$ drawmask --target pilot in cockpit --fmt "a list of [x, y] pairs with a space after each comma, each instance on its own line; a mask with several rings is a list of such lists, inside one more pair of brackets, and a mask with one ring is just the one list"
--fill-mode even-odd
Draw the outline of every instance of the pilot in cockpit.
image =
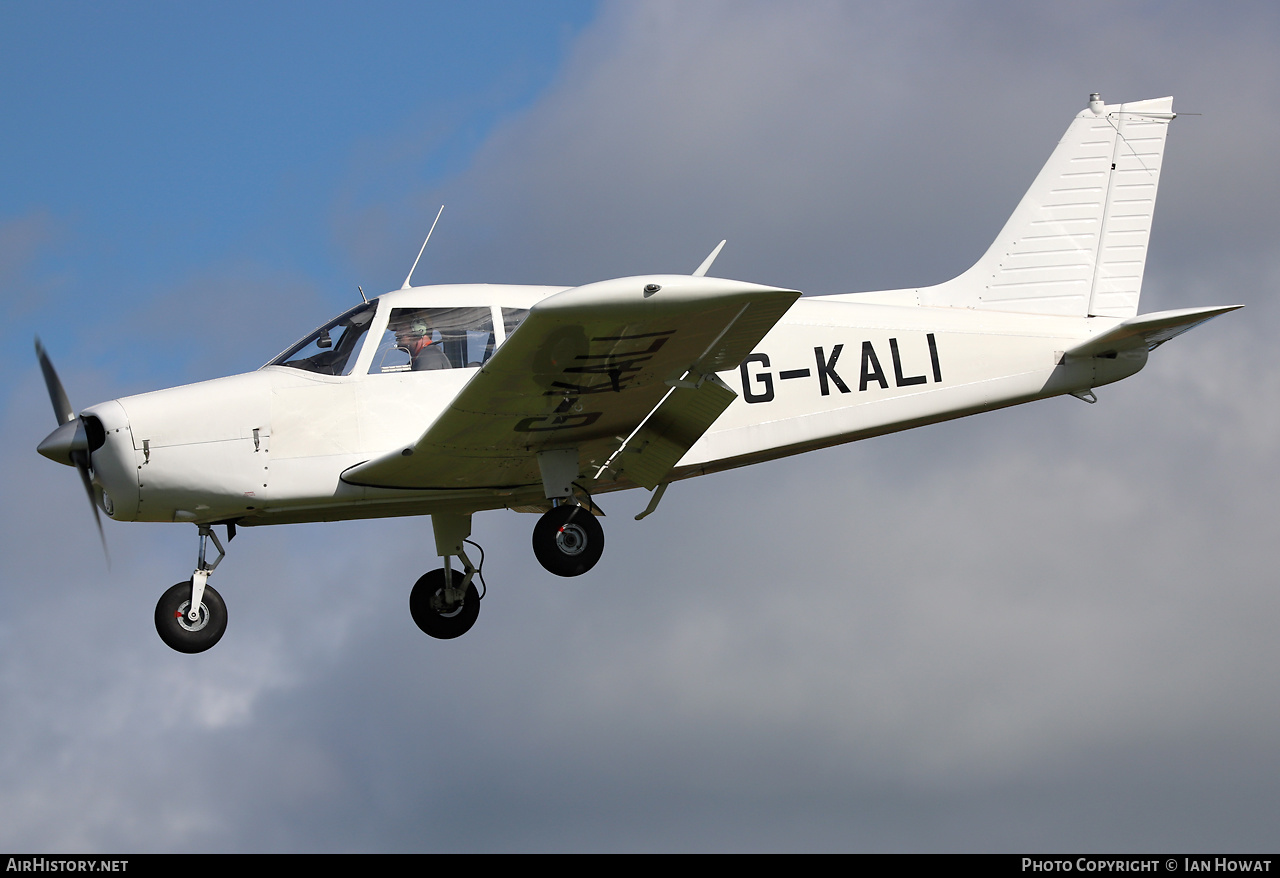
[[411, 371], [419, 371], [450, 368], [451, 364], [439, 345], [433, 343], [431, 327], [423, 320], [419, 318], [411, 321], [396, 329], [396, 338], [397, 346], [408, 353], [411, 359]]

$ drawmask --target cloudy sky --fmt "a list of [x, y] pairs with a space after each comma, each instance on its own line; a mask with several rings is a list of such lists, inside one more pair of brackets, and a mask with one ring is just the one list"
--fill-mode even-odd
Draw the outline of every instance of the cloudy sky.
[[[0, 291], [5, 303], [0, 536], [0, 849], [47, 851], [1248, 851], [1273, 849], [1280, 818], [1280, 658], [1275, 495], [1280, 444], [1280, 371], [1273, 362], [1280, 281], [1280, 13], [1273, 4], [1127, 3], [539, 3], [5, 4], [0, 9]], [[107, 570], [76, 475], [34, 454], [54, 422], [30, 345], [41, 334], [75, 405], [255, 368], [305, 331], [370, 292], [398, 287], [440, 202], [449, 204], [414, 280], [575, 283], [644, 272], [689, 271], [725, 236], [717, 274], [820, 293], [926, 285], [959, 273], [981, 254], [1091, 90], [1114, 102], [1174, 94], [1181, 117], [1171, 129], [1144, 290], [1144, 310], [1236, 302], [1248, 306], [1160, 349], [1141, 375], [1101, 390], [1095, 407], [1063, 398], [675, 485], [654, 517], [635, 523], [646, 494], [607, 497], [608, 550], [595, 572], [571, 581], [544, 574], [528, 548], [533, 517], [495, 511], [476, 517], [490, 591], [476, 629], [454, 643], [425, 638], [407, 615], [408, 588], [435, 561], [426, 518], [243, 530], [213, 581], [230, 604], [228, 634], [209, 654], [181, 657], [156, 638], [151, 615], [161, 590], [190, 575], [197, 543], [190, 526], [105, 523], [113, 562]]]

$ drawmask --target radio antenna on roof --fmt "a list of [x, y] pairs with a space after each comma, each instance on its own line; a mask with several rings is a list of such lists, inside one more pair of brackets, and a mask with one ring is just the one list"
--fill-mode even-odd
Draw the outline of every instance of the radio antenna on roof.
[[444, 209], [444, 205], [442, 204], [424, 242], [414, 263], [405, 279], [401, 289], [409, 289], [411, 285], [410, 281], [413, 273], [429, 240], [438, 220]]

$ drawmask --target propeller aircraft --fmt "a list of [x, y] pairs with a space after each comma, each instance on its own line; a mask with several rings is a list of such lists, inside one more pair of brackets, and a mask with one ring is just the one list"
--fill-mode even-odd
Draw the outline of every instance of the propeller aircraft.
[[199, 531], [198, 561], [192, 577], [163, 592], [155, 611], [156, 630], [168, 646], [194, 654], [214, 646], [226, 629], [226, 603], [208, 581], [226, 552], [213, 528], [224, 526], [229, 543], [238, 527], [429, 514], [441, 567], [422, 575], [409, 593], [412, 618], [427, 635], [444, 640], [462, 635], [476, 623], [482, 596], [467, 548], [474, 513], [501, 508], [539, 514], [531, 535], [535, 557], [551, 573], [572, 577], [591, 571], [605, 547], [598, 496], [634, 487], [650, 490], [649, 515], [671, 482], [1067, 393], [1093, 403], [1095, 389], [1139, 372], [1156, 346], [1238, 305], [1137, 314], [1138, 304], [1172, 98], [1106, 105], [1095, 93], [1070, 127], [990, 248], [966, 273], [930, 288], [803, 297], [793, 290], [708, 276], [721, 245], [691, 274], [627, 277], [577, 286], [409, 285], [363, 302], [318, 328], [255, 372], [117, 399], [75, 412], [39, 339], [35, 348], [59, 425], [37, 448], [42, 455], [77, 469], [94, 510], [116, 521], [187, 522]]

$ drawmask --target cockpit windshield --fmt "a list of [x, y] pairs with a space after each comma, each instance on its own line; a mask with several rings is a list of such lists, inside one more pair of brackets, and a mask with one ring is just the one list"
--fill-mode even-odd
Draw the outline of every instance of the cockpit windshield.
[[373, 319], [377, 301], [364, 303], [353, 308], [319, 329], [268, 363], [326, 375], [349, 375], [354, 368], [360, 344]]

